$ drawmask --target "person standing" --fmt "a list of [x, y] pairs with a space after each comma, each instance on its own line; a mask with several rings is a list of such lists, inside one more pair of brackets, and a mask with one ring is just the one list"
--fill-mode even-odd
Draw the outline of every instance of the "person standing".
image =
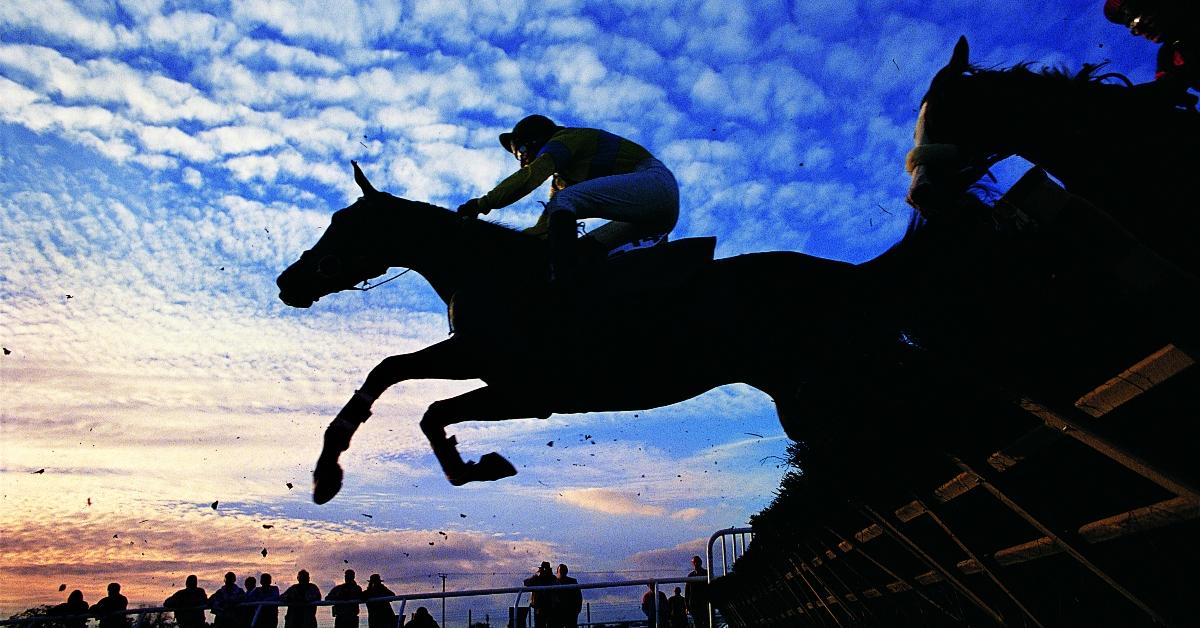
[[[235, 610], [237, 617], [237, 624], [238, 628], [250, 628], [257, 607], [245, 605], [238, 605]], [[257, 580], [254, 576], [250, 576], [244, 579], [244, 591], [243, 602], [249, 601], [253, 592], [257, 589]]]
[[327, 601], [347, 602], [333, 605], [332, 610], [336, 628], [357, 628], [359, 621], [359, 603], [363, 598], [363, 591], [360, 585], [355, 580], [356, 573], [352, 568], [344, 571], [344, 582], [332, 588], [326, 596]]
[[176, 622], [179, 628], [202, 628], [206, 625], [204, 613], [204, 608], [208, 602], [208, 596], [203, 588], [198, 587], [198, 581], [196, 575], [188, 575], [185, 581], [185, 588], [177, 591], [164, 601], [163, 606], [174, 611]]
[[[274, 604], [260, 604], [252, 607], [251, 619], [250, 624], [251, 628], [277, 628], [278, 622], [278, 606]], [[263, 573], [260, 577], [260, 585], [252, 591], [247, 593], [246, 602], [278, 602], [280, 598], [280, 592], [277, 586], [273, 586], [271, 574]]]
[[[582, 610], [583, 599], [581, 589], [569, 589], [556, 591], [555, 600], [554, 616], [551, 628], [578, 628], [578, 615]], [[568, 567], [564, 564], [559, 564], [557, 569], [556, 584], [563, 585], [579, 584], [575, 578], [568, 576]]]
[[[554, 593], [550, 591], [532, 591], [530, 595], [530, 605], [533, 609], [534, 619], [534, 628], [549, 628], [553, 612], [555, 597]], [[524, 586], [547, 586], [557, 584], [548, 561], [543, 561], [534, 575], [524, 580]]]
[[396, 595], [383, 584], [380, 574], [370, 574], [368, 586], [363, 593], [363, 598], [367, 600], [368, 628], [396, 628], [397, 617], [390, 602], [383, 601], [377, 602], [369, 601], [376, 598], [389, 597]]
[[405, 624], [405, 628], [440, 628], [438, 623], [434, 619], [426, 607], [421, 606], [416, 609], [411, 620]]
[[[709, 628], [709, 613], [708, 582], [687, 582], [685, 586], [685, 596], [687, 608], [696, 628]], [[693, 569], [688, 573], [688, 577], [707, 577], [708, 573], [703, 566], [703, 562], [699, 556], [693, 556], [691, 562]]]
[[317, 628], [316, 613], [317, 608], [314, 603], [321, 600], [321, 595], [318, 587], [310, 581], [310, 576], [308, 572], [302, 569], [297, 574], [297, 583], [289, 587], [280, 597], [281, 601], [287, 605], [287, 612], [285, 616], [285, 628]]
[[236, 606], [244, 601], [245, 593], [236, 582], [236, 575], [232, 572], [227, 572], [224, 576], [224, 585], [210, 596], [209, 600], [214, 618], [214, 627], [219, 628], [238, 628], [238, 618], [239, 610]]
[[686, 600], [681, 594], [681, 587], [675, 587], [673, 595], [668, 599], [669, 617], [669, 628], [688, 628]]
[[80, 616], [87, 613], [89, 609], [89, 604], [84, 600], [82, 592], [77, 589], [70, 593], [66, 602], [56, 605], [49, 610], [49, 615], [69, 618], [62, 621], [62, 625], [66, 628], [86, 628], [87, 620], [86, 616]]
[[123, 613], [128, 607], [128, 599], [120, 593], [121, 585], [114, 582], [107, 585], [107, 597], [103, 598], [91, 607], [91, 614], [98, 619], [99, 628], [127, 628], [129, 622]]

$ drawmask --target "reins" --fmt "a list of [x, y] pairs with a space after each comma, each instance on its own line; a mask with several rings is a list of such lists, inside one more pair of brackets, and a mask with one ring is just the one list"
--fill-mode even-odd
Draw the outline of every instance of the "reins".
[[375, 284], [368, 283], [368, 280], [363, 280], [364, 287], [360, 287], [356, 286], [349, 288], [350, 290], [363, 291], [369, 291], [392, 281], [406, 274], [412, 270], [411, 267], [400, 272], [395, 275]]

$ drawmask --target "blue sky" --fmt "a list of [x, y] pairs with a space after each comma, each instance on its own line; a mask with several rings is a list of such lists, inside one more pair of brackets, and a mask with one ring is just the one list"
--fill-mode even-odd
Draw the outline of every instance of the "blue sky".
[[[358, 159], [378, 189], [449, 207], [487, 191], [515, 167], [495, 138], [526, 113], [541, 112], [563, 124], [606, 128], [642, 143], [673, 169], [681, 183], [682, 211], [676, 236], [717, 235], [720, 256], [781, 248], [855, 262], [870, 259], [899, 238], [908, 219], [903, 168], [919, 98], [960, 34], [968, 35], [976, 63], [1001, 66], [1027, 60], [1073, 68], [1102, 60], [1139, 82], [1152, 78], [1153, 46], [1104, 21], [1099, 2], [898, 1], [724, 2], [577, 1], [284, 2], [20, 1], [0, 2], [0, 342], [9, 352], [0, 358], [0, 611], [58, 600], [60, 581], [98, 594], [111, 577], [121, 579], [135, 601], [158, 601], [193, 571], [212, 588], [226, 569], [275, 572], [285, 583], [299, 566], [311, 569], [325, 588], [345, 565], [428, 589], [432, 572], [525, 574], [542, 560], [566, 562], [579, 572], [681, 573], [713, 529], [740, 524], [770, 500], [786, 443], [767, 398], [745, 387], [726, 387], [684, 404], [651, 411], [460, 426], [459, 439], [474, 456], [495, 449], [512, 459], [521, 474], [498, 483], [454, 489], [444, 481], [415, 424], [427, 403], [473, 388], [477, 383], [413, 382], [388, 392], [346, 456], [348, 485], [334, 502], [320, 508], [309, 503], [309, 476], [322, 429], [377, 360], [442, 340], [448, 331], [440, 302], [415, 274], [368, 293], [337, 295], [304, 312], [278, 303], [273, 278], [317, 239], [331, 212], [356, 198], [348, 160]], [[535, 220], [543, 190], [491, 216], [520, 227]], [[451, 588], [509, 584], [520, 576], [459, 575]]]

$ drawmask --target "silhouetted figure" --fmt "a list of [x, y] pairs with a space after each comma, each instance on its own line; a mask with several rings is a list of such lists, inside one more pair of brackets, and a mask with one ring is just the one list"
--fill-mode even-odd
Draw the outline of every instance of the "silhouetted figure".
[[237, 605], [244, 601], [245, 593], [241, 587], [236, 583], [236, 575], [232, 572], [227, 572], [224, 576], [224, 584], [210, 596], [209, 601], [214, 618], [214, 627], [219, 628], [238, 628], [239, 611]]
[[[648, 628], [664, 628], [667, 626], [669, 614], [668, 607], [668, 601], [665, 593], [661, 591], [657, 591], [657, 596], [654, 584], [647, 584], [648, 589], [643, 595], [641, 602], [641, 608], [647, 619]], [[655, 602], [657, 598], [657, 608]]]
[[[396, 628], [397, 617], [390, 602], [367, 602], [368, 628]], [[363, 592], [363, 598], [367, 600], [375, 598], [395, 596], [393, 592], [383, 584], [379, 574], [370, 574], [367, 588]]]
[[123, 614], [113, 614], [128, 610], [128, 599], [120, 593], [120, 584], [114, 582], [107, 585], [107, 596], [91, 606], [92, 615], [98, 619], [99, 628], [126, 628], [129, 624], [128, 617]]
[[317, 607], [312, 604], [321, 600], [321, 595], [318, 587], [310, 582], [309, 573], [305, 570], [300, 570], [297, 574], [297, 583], [288, 588], [281, 596], [281, 601], [287, 605], [287, 612], [285, 616], [285, 628], [317, 628], [316, 615]]
[[[688, 582], [685, 586], [685, 597], [689, 614], [691, 615], [696, 628], [708, 628], [709, 624], [708, 593], [708, 583]], [[691, 562], [693, 569], [688, 573], [688, 577], [706, 577], [709, 573], [704, 569], [702, 559], [698, 556], [693, 556]]]
[[193, 575], [188, 575], [185, 581], [185, 588], [176, 592], [166, 599], [163, 604], [164, 607], [173, 610], [178, 628], [199, 628], [205, 626], [204, 606], [208, 603], [208, 597], [204, 589], [197, 587], [197, 577]]
[[[236, 607], [238, 628], [250, 628], [257, 607], [240, 605]], [[249, 601], [250, 597], [257, 587], [257, 578], [250, 576], [244, 579], [244, 593], [243, 602]]]
[[550, 199], [536, 225], [527, 231], [537, 234], [549, 234], [552, 276], [569, 280], [577, 260], [576, 220], [586, 218], [601, 218], [611, 221], [593, 230], [584, 241], [599, 254], [644, 238], [662, 239], [675, 227], [679, 211], [679, 187], [671, 171], [643, 147], [629, 140], [602, 130], [586, 128], [563, 128], [544, 116], [534, 114], [519, 121], [510, 133], [502, 133], [499, 138], [501, 145], [518, 159], [521, 168], [482, 197], [469, 200], [457, 209], [461, 215], [473, 217], [517, 202], [553, 176]]
[[330, 590], [325, 599], [329, 601], [353, 601], [353, 603], [335, 604], [332, 608], [332, 612], [335, 622], [335, 628], [353, 628], [358, 625], [359, 605], [363, 598], [363, 590], [355, 580], [355, 572], [351, 568], [344, 571], [344, 582], [334, 587]]
[[[280, 600], [280, 592], [277, 586], [273, 586], [271, 574], [263, 573], [260, 577], [260, 586], [248, 592], [246, 598], [246, 602], [267, 602]], [[278, 624], [278, 607], [274, 605], [257, 605], [252, 608], [252, 618], [250, 624], [251, 628], [276, 628]]]
[[404, 624], [404, 628], [440, 628], [439, 624], [433, 618], [426, 607], [422, 606], [416, 609], [412, 618]]
[[[68, 596], [66, 601], [51, 608], [49, 614], [53, 616], [66, 617], [86, 614], [89, 609], [89, 605], [84, 599], [81, 590], [73, 590]], [[62, 620], [62, 625], [66, 628], [86, 628], [87, 620], [86, 616], [82, 617], [74, 617]]]
[[[572, 590], [561, 590], [555, 592], [555, 601], [551, 628], [577, 628], [579, 615], [582, 610], [583, 600], [581, 590], [576, 589]], [[563, 585], [579, 583], [575, 578], [568, 576], [568, 567], [564, 564], [559, 564], [557, 570], [556, 584]]]
[[[533, 610], [534, 620], [534, 628], [549, 628], [553, 615], [555, 600], [554, 592], [548, 591], [532, 591], [530, 595], [530, 606]], [[551, 571], [551, 567], [549, 561], [543, 561], [535, 574], [523, 581], [525, 586], [547, 586], [557, 584], [557, 580]]]
[[1111, 21], [1129, 28], [1132, 34], [1160, 44], [1156, 62], [1156, 84], [1164, 89], [1164, 94], [1181, 99], [1188, 88], [1200, 89], [1200, 7], [1195, 0], [1105, 0], [1104, 9], [1105, 16]]
[[681, 587], [675, 587], [673, 595], [668, 599], [669, 615], [669, 624], [670, 628], [688, 628], [686, 598], [681, 593]]

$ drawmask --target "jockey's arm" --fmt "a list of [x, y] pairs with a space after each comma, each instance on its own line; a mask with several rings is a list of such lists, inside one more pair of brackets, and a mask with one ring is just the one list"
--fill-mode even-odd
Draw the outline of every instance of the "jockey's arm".
[[548, 154], [542, 154], [527, 166], [523, 167], [497, 185], [494, 189], [478, 199], [478, 207], [483, 213], [510, 205], [536, 189], [545, 181], [553, 175], [555, 168], [554, 159]]

